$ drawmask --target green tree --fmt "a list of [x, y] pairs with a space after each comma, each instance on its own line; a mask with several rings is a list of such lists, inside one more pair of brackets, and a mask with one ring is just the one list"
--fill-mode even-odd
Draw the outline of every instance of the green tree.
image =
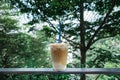
[[[39, 67], [42, 65], [34, 65], [42, 62], [44, 62], [48, 59], [46, 58], [41, 58], [40, 60], [40, 57], [47, 57], [47, 51], [45, 49], [46, 46], [44, 46], [48, 43], [46, 43], [48, 39], [44, 37], [44, 32], [37, 31], [36, 37], [31, 36], [25, 33], [20, 32], [20, 27], [18, 27], [19, 24], [17, 20], [13, 19], [12, 19], [11, 15], [12, 13], [10, 12], [14, 10], [10, 8], [9, 4], [5, 3], [4, 0], [2, 1], [4, 2], [0, 1], [1, 7], [0, 5], [1, 10], [0, 19], [0, 54], [1, 52], [0, 57], [1, 57], [0, 62], [0, 67], [11, 67], [15, 66], [14, 67], [19, 65], [19, 67], [27, 66], [29, 64], [24, 62], [28, 62], [33, 64], [30, 65], [30, 63], [28, 67], [34, 66], [35, 67]], [[23, 63], [24, 63], [24, 65], [20, 65]], [[44, 63], [48, 65], [50, 64]], [[20, 63], [20, 64], [17, 63], [21, 62]], [[43, 64], [42, 66], [44, 66]], [[31, 56], [32, 55], [34, 56]], [[30, 61], [32, 62], [29, 62]]]
[[[20, 33], [17, 29], [18, 29], [16, 22], [16, 20], [13, 20], [9, 18], [0, 18], [0, 25], [1, 23], [0, 29], [1, 27], [0, 36], [0, 54], [1, 52], [0, 57], [1, 57], [0, 62], [1, 62], [0, 67], [24, 67], [24, 66], [31, 67], [36, 67], [45, 66], [46, 63], [46, 67], [48, 65], [49, 65], [47, 61], [47, 51], [45, 49], [46, 42], [44, 41], [47, 41], [47, 38], [43, 37], [44, 33], [40, 32], [39, 33], [38, 37], [36, 38], [33, 37], [24, 33]], [[23, 64], [23, 65], [20, 64], [24, 63]], [[41, 63], [42, 61], [42, 65]], [[44, 61], [45, 63], [43, 63]], [[16, 66], [15, 65], [16, 63]]]
[[[97, 68], [95, 67], [100, 68], [104, 68], [102, 67], [107, 68], [118, 68], [120, 67], [119, 62], [120, 64], [120, 58], [119, 60], [120, 55], [119, 52], [120, 54], [119, 46], [120, 48], [119, 40], [120, 42], [120, 37], [118, 36], [110, 38], [100, 40], [95, 43], [88, 52], [87, 55], [87, 65], [90, 67]], [[94, 75], [94, 77], [96, 76], [96, 79], [94, 80], [101, 80], [108, 79], [106, 80], [110, 79], [108, 80], [117, 79], [119, 80], [120, 79], [119, 75], [103, 75], [99, 74], [99, 75]], [[93, 75], [92, 77], [89, 77], [89, 79], [93, 79]]]
[[[82, 69], [84, 67], [86, 67], [86, 54], [87, 52], [95, 42], [101, 39], [106, 38], [113, 37], [120, 33], [120, 10], [118, 9], [120, 6], [119, 0], [28, 0], [24, 1], [20, 0], [10, 0], [11, 2], [14, 6], [19, 8], [21, 12], [26, 13], [33, 16], [32, 19], [33, 17], [32, 21], [29, 22], [29, 24], [34, 24], [34, 23], [39, 21], [40, 20], [47, 22], [50, 24], [50, 28], [54, 31], [58, 32], [58, 27], [57, 27], [52, 24], [51, 25], [51, 21], [62, 21], [63, 23], [62, 25], [63, 27], [62, 33], [63, 31], [62, 37], [68, 41], [73, 47], [79, 49], [80, 51], [81, 58], [80, 59]], [[99, 17], [93, 21], [89, 21], [84, 19], [85, 18], [84, 13], [86, 11], [91, 11], [96, 13], [101, 17]], [[81, 80], [85, 80], [85, 75], [82, 76]], [[68, 20], [70, 20], [69, 24], [64, 22]], [[78, 23], [74, 23], [74, 20], [77, 20]], [[72, 36], [72, 39], [68, 39], [71, 38]]]
[[[48, 38], [45, 38], [44, 36], [44, 32], [37, 31], [35, 36], [38, 36], [36, 37], [32, 36], [22, 32], [20, 32], [21, 28], [17, 26], [19, 26], [18, 20], [12, 19], [14, 17], [11, 17], [11, 10], [8, 4], [1, 1], [0, 2], [0, 10], [1, 8], [0, 17], [0, 66], [1, 68], [5, 68], [22, 67], [45, 67], [50, 66], [49, 57], [47, 50], [46, 50]], [[23, 77], [21, 76], [17, 76], [10, 74], [6, 75], [2, 74], [0, 74], [0, 78], [4, 80], [13, 80], [13, 75], [15, 78], [19, 77]], [[23, 76], [28, 77], [30, 76], [25, 76], [25, 75]], [[19, 80], [18, 78], [17, 80]]]

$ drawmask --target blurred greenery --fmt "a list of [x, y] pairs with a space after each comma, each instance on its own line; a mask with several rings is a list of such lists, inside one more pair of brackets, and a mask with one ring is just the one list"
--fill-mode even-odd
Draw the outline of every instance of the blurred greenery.
[[[0, 3], [0, 67], [3, 68], [24, 67], [40, 68], [47, 67], [51, 68], [52, 66], [51, 60], [50, 57], [49, 44], [55, 42], [55, 38], [58, 32], [58, 25], [51, 24], [50, 20], [53, 21], [61, 20], [63, 24], [62, 25], [62, 33], [63, 43], [64, 41], [70, 44], [69, 53], [73, 54], [72, 55], [72, 61], [66, 66], [70, 67], [75, 68], [81, 67], [80, 61], [81, 57], [80, 53], [80, 42], [82, 41], [79, 36], [79, 34], [81, 34], [80, 30], [79, 32], [80, 22], [76, 23], [73, 21], [77, 19], [79, 22], [80, 16], [80, 11], [79, 2], [82, 0], [62, 0], [64, 1], [56, 0], [23, 0], [1, 0]], [[98, 33], [94, 38], [90, 44], [89, 45], [89, 41], [98, 28], [102, 22], [106, 13], [107, 13], [112, 4], [111, 0], [96, 0], [92, 1], [88, 0], [84, 0], [84, 7], [86, 11], [95, 11], [100, 18], [97, 18], [93, 21], [84, 20], [85, 26], [85, 35], [86, 53], [85, 53], [87, 58], [85, 64], [87, 68], [120, 68], [120, 14], [120, 10], [118, 9], [120, 6], [119, 0], [115, 0], [115, 5], [116, 9], [113, 10], [108, 17], [102, 27]], [[80, 75], [70, 74], [41, 74], [37, 75], [33, 74], [0, 74], [0, 79], [5, 80], [80, 80]], [[18, 20], [15, 19], [15, 16], [18, 16], [18, 13], [26, 13], [32, 16], [32, 20], [26, 25], [28, 26], [24, 25], [22, 26], [26, 27], [26, 30], [32, 25], [41, 20], [44, 22], [48, 22], [49, 26], [43, 26], [42, 30], [31, 30], [30, 33], [22, 31], [21, 32], [22, 28], [19, 24]], [[120, 76], [118, 75], [109, 75], [98, 74], [94, 75], [86, 75], [86, 79], [89, 80], [120, 80]], [[70, 22], [66, 23], [64, 23], [68, 20], [70, 20]], [[12, 6], [9, 1], [12, 1]]]

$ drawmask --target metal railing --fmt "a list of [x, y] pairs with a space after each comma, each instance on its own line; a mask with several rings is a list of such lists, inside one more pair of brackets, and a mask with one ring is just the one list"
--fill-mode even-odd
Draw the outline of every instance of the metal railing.
[[51, 68], [0, 68], [0, 74], [4, 74], [2, 73], [7, 74], [11, 74], [9, 73], [16, 74], [120, 74], [120, 68], [68, 68], [62, 71], [56, 71]]

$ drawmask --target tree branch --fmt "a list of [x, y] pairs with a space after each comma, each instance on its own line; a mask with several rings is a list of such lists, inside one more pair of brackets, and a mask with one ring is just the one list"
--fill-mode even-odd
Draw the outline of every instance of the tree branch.
[[78, 14], [77, 16], [77, 11], [76, 8], [74, 12], [73, 12], [77, 18], [78, 21], [80, 21]]
[[100, 74], [95, 78], [95, 80], [99, 80], [97, 79], [102, 75]]
[[101, 38], [95, 39], [92, 43], [92, 44], [101, 39], [109, 38], [114, 37], [113, 35], [111, 36], [106, 36]]
[[64, 35], [62, 35], [63, 38], [69, 42], [70, 42], [76, 45], [76, 46], [80, 44], [76, 42], [72, 41], [74, 40], [67, 39], [69, 38]]
[[[80, 37], [81, 41], [80, 39], [81, 43], [80, 41], [81, 45], [81, 49], [86, 49], [85, 48], [85, 33], [84, 20], [84, 12], [83, 1], [81, 1], [80, 4], [80, 24], [79, 29], [80, 33]], [[83, 51], [84, 51], [85, 50], [83, 50]]]
[[52, 29], [53, 28], [57, 33], [58, 31], [55, 26], [51, 23], [48, 17], [49, 16], [47, 16], [43, 14], [42, 13], [41, 11], [40, 15], [43, 16], [44, 16], [44, 17], [48, 23], [50, 26], [51, 24]]
[[90, 39], [87, 45], [87, 50], [93, 43], [93, 41], [95, 37], [98, 33], [105, 23], [107, 19], [112, 11], [115, 5], [115, 0], [113, 0], [113, 3], [111, 7], [104, 18], [102, 22], [98, 28]]
[[50, 21], [47, 17], [47, 23], [48, 21], [49, 25], [51, 25], [52, 28], [57, 32], [59, 32], [56, 28]]

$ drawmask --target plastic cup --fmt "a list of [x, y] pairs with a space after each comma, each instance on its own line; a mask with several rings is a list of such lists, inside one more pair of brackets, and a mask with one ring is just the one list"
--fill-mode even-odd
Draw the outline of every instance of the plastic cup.
[[53, 65], [53, 69], [59, 71], [66, 69], [67, 61], [67, 57], [68, 51], [67, 44], [63, 43], [55, 43], [51, 44], [51, 54]]

